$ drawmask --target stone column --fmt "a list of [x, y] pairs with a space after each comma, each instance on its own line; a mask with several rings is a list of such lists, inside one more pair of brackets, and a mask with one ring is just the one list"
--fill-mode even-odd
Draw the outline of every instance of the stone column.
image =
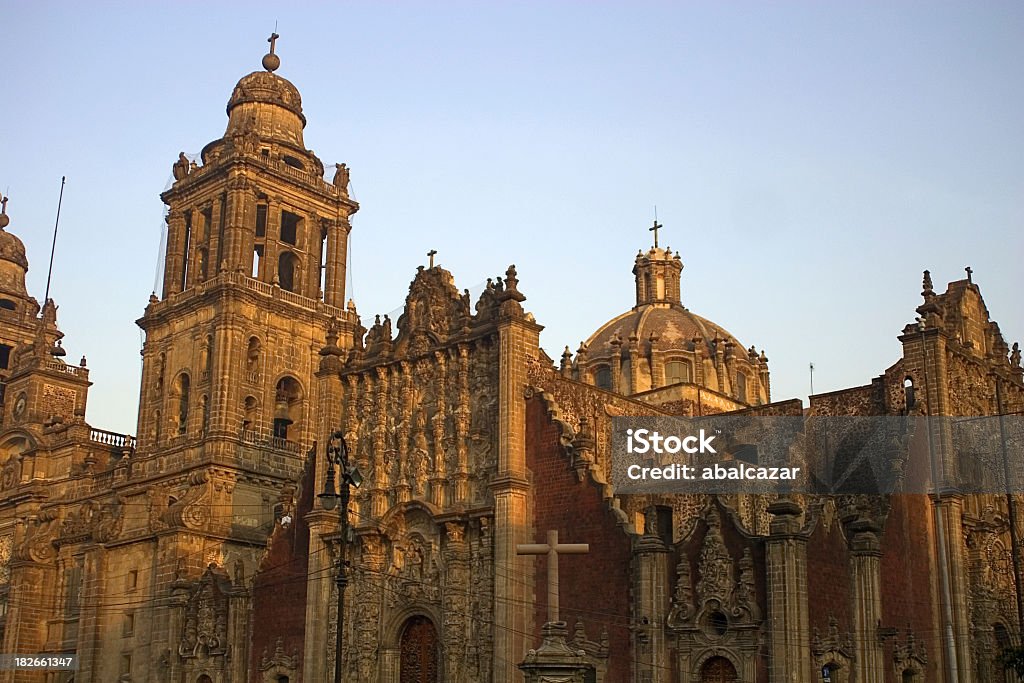
[[328, 661], [333, 662], [327, 655], [334, 647], [333, 630], [328, 627], [326, 615], [334, 611], [329, 609], [336, 598], [333, 591], [334, 575], [332, 568], [332, 555], [322, 537], [338, 532], [338, 516], [336, 511], [329, 512], [316, 507], [305, 518], [309, 526], [309, 543], [306, 608], [305, 613], [305, 633], [302, 672], [304, 681], [330, 681], [333, 676], [333, 667], [328, 668]]
[[634, 331], [630, 336], [628, 342], [630, 361], [629, 394], [638, 394], [639, 375], [641, 359], [639, 351], [639, 341]]
[[264, 257], [261, 261], [259, 279], [269, 284], [273, 282], [277, 274], [282, 205], [280, 198], [275, 198], [267, 203], [267, 221], [265, 237]]
[[170, 210], [165, 219], [167, 223], [167, 237], [164, 270], [162, 298], [166, 298], [172, 294], [182, 290], [182, 285], [185, 243], [185, 220], [184, 213], [180, 210]]
[[252, 257], [255, 228], [254, 195], [247, 177], [240, 174], [229, 180], [228, 187], [224, 237], [225, 243], [221, 249], [222, 259], [227, 261], [227, 269], [231, 271], [242, 270], [246, 276], [252, 275]]
[[772, 518], [766, 546], [769, 646], [769, 683], [795, 683], [814, 680], [811, 676], [810, 630], [807, 598], [807, 538], [801, 527], [800, 517], [802, 510], [799, 504], [789, 498], [781, 498], [767, 507]]
[[305, 243], [305, 252], [306, 270], [304, 275], [305, 279], [305, 285], [301, 287], [302, 293], [309, 298], [317, 299], [320, 291], [321, 277], [321, 265], [323, 261], [323, 256], [321, 252], [323, 245], [321, 238], [323, 228], [320, 217], [313, 211], [302, 222], [300, 244]]
[[[647, 618], [650, 625], [647, 646], [642, 653], [637, 653], [635, 669], [638, 673], [637, 679], [656, 683], [667, 683], [671, 680], [665, 664], [670, 661], [666, 640], [667, 599], [673, 591], [668, 584], [668, 572], [669, 550], [656, 532], [653, 519], [647, 519], [647, 532], [635, 544], [637, 575], [635, 586], [636, 613], [641, 619]], [[656, 511], [652, 510], [648, 513], [654, 515]]]
[[612, 390], [617, 393], [621, 393], [621, 368], [622, 364], [621, 351], [622, 341], [616, 336], [609, 342], [611, 349], [610, 369]]
[[346, 217], [342, 216], [329, 225], [327, 243], [327, 271], [325, 281], [325, 302], [336, 307], [344, 307], [347, 248], [348, 235], [350, 231], [350, 226]]
[[515, 663], [528, 648], [527, 634], [532, 633], [532, 589], [519, 577], [532, 575], [532, 559], [516, 554], [516, 543], [527, 541], [530, 525], [529, 494], [531, 485], [527, 478], [526, 455], [526, 407], [524, 394], [527, 383], [527, 362], [538, 352], [541, 327], [525, 317], [521, 304], [525, 297], [518, 291], [515, 270], [510, 266], [504, 292], [499, 295], [498, 350], [499, 375], [498, 380], [498, 457], [497, 472], [490, 485], [495, 501], [494, 564], [503, 570], [496, 572], [494, 583], [493, 683], [512, 683], [521, 680]]
[[208, 277], [212, 279], [220, 272], [222, 261], [226, 259], [223, 254], [223, 247], [224, 235], [221, 229], [222, 223], [226, 217], [222, 214], [226, 210], [224, 194], [221, 194], [212, 201], [211, 220], [209, 228], [208, 243], [209, 247], [208, 256]]
[[103, 549], [97, 546], [88, 548], [84, 559], [81, 592], [81, 604], [77, 650], [79, 658], [79, 668], [74, 680], [86, 683], [102, 683], [102, 672], [105, 664], [102, 662], [103, 652], [104, 611], [102, 607], [104, 602], [106, 565]]
[[958, 675], [959, 681], [971, 681], [973, 676], [971, 663], [973, 656], [971, 639], [965, 635], [971, 633], [971, 623], [968, 602], [970, 588], [967, 572], [963, 532], [963, 500], [961, 496], [941, 496], [939, 503], [939, 513], [945, 526], [945, 536], [946, 548], [940, 549], [948, 558], [950, 593], [953, 617], [953, 628], [956, 650]]
[[846, 525], [848, 541], [851, 553], [851, 574], [856, 647], [855, 680], [859, 683], [872, 683], [885, 679], [886, 669], [883, 649], [877, 637], [877, 629], [882, 616], [880, 564], [881, 550], [879, 537], [880, 527], [870, 520], [862, 517]]

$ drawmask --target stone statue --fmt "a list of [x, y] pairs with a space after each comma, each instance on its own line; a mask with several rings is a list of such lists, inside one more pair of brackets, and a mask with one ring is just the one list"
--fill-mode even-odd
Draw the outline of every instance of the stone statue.
[[332, 183], [343, 195], [347, 196], [348, 192], [348, 187], [350, 179], [350, 172], [346, 164], [342, 163], [340, 164], [335, 164], [336, 168]]
[[178, 159], [172, 166], [172, 173], [175, 180], [180, 180], [186, 177], [189, 173], [191, 169], [189, 160], [186, 157], [183, 152], [180, 152]]

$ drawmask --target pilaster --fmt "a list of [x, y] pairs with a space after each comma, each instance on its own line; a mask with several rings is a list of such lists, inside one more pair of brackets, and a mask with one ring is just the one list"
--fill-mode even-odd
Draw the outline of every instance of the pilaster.
[[766, 545], [769, 646], [769, 683], [792, 683], [796, 681], [812, 681], [810, 666], [811, 658], [809, 617], [807, 599], [807, 538], [801, 527], [801, 507], [792, 500], [783, 498], [768, 506], [768, 512], [773, 516]]
[[638, 654], [635, 669], [639, 675], [637, 679], [653, 683], [670, 683], [669, 672], [664, 664], [670, 661], [666, 639], [666, 619], [668, 611], [667, 599], [673, 593], [668, 583], [669, 569], [669, 550], [660, 537], [653, 533], [648, 533], [639, 539], [635, 545], [636, 581], [635, 585], [636, 605], [635, 613], [642, 619], [646, 618], [649, 622], [647, 647]]

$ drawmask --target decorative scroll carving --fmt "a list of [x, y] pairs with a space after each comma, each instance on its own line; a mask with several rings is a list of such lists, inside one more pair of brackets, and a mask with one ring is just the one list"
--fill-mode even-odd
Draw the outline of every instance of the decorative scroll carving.
[[24, 538], [16, 553], [16, 557], [40, 563], [47, 563], [55, 559], [57, 552], [54, 542], [57, 538], [61, 528], [61, 522], [58, 510], [54, 508], [48, 508], [40, 511], [35, 519], [29, 521]]
[[203, 529], [210, 522], [210, 498], [209, 475], [204, 471], [197, 471], [190, 474], [188, 480], [189, 488], [181, 499], [168, 507], [162, 517], [162, 521], [170, 526], [181, 526], [191, 529]]

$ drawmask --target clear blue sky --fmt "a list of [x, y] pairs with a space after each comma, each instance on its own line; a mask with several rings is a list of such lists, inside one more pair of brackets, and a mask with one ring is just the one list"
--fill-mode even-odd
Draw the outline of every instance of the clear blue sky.
[[276, 20], [281, 70], [302, 91], [307, 118], [306, 143], [328, 164], [347, 162], [361, 210], [354, 219], [351, 290], [364, 318], [400, 307], [416, 267], [432, 247], [462, 287], [472, 287], [516, 263], [529, 309], [546, 328], [541, 341], [553, 358], [633, 303], [632, 262], [638, 248], [649, 246], [653, 205], [657, 205], [664, 243], [683, 253], [683, 303], [769, 355], [774, 398], [807, 397], [809, 362], [814, 361], [816, 392], [868, 383], [898, 357], [900, 329], [915, 317], [923, 268], [931, 268], [937, 287], [973, 268], [992, 315], [1010, 342], [1023, 338], [1021, 257], [1024, 253], [1024, 4], [1018, 2], [782, 3], [557, 2], [459, 3], [58, 3], [2, 1], [1, 6], [0, 192], [10, 192], [11, 228], [28, 246], [30, 291], [41, 301], [60, 177], [68, 176], [52, 290], [71, 361], [87, 354], [94, 382], [87, 416], [94, 426], [135, 433], [141, 334], [135, 325], [154, 286], [162, 219], [161, 192], [179, 151], [193, 153], [224, 132], [226, 102], [238, 78], [258, 67]]

